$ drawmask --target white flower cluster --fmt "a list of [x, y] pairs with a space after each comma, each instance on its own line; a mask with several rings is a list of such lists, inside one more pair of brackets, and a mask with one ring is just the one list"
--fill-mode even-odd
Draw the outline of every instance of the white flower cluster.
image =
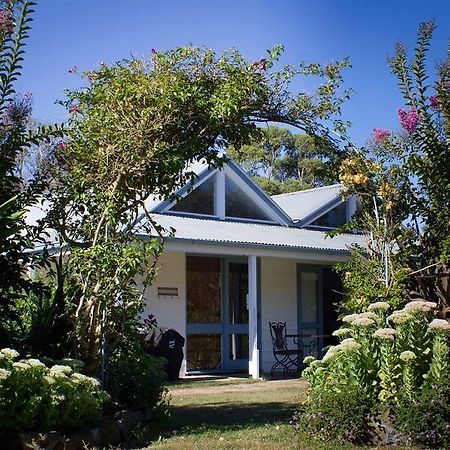
[[316, 360], [315, 359], [313, 356], [309, 355], [310, 356], [306, 356], [303, 360], [303, 363], [308, 365], [312, 363], [312, 362]]
[[19, 353], [15, 350], [8, 348], [4, 348], [0, 350], [0, 357], [5, 357], [10, 359], [14, 359], [18, 357], [19, 355]]
[[355, 339], [351, 338], [346, 338], [348, 339], [343, 340], [339, 346], [337, 347], [339, 351], [343, 351], [343, 352], [355, 350], [359, 348], [361, 346], [360, 345]]
[[400, 359], [405, 362], [410, 362], [416, 359], [416, 355], [411, 351], [405, 351], [400, 354]]
[[342, 320], [344, 323], [348, 323], [355, 326], [369, 326], [375, 324], [375, 321], [379, 318], [377, 314], [372, 311], [363, 312], [358, 314], [351, 314], [343, 317]]
[[47, 375], [46, 374], [43, 378], [48, 384], [51, 384], [55, 383], [55, 378], [51, 376]]
[[75, 382], [78, 383], [84, 383], [89, 384], [93, 387], [98, 387], [100, 386], [100, 382], [96, 379], [79, 373], [73, 373], [70, 379]]
[[0, 368], [0, 381], [6, 379], [10, 375], [10, 371], [9, 371], [5, 369]]
[[389, 303], [381, 301], [380, 302], [376, 302], [369, 305], [368, 308], [369, 311], [379, 311], [386, 312], [390, 307]]
[[40, 360], [31, 358], [29, 359], [19, 361], [25, 364], [27, 364], [31, 367], [46, 367]]
[[310, 367], [314, 369], [320, 367], [322, 362], [321, 360], [315, 360], [310, 363]]
[[322, 361], [322, 362], [326, 362], [334, 358], [338, 352], [338, 350], [339, 350], [337, 346], [330, 346], [327, 351], [327, 353], [323, 356]]
[[379, 329], [374, 332], [373, 336], [381, 339], [390, 340], [394, 340], [396, 332], [395, 329], [391, 328], [381, 328], [383, 329]]
[[450, 324], [447, 320], [443, 319], [434, 319], [429, 325], [429, 329], [433, 331], [438, 331], [446, 333], [450, 333]]
[[348, 328], [342, 328], [335, 330], [332, 334], [333, 336], [340, 337], [346, 336], [350, 334], [351, 330]]
[[342, 320], [344, 323], [348, 323], [351, 324], [355, 319], [359, 318], [359, 314], [351, 314], [343, 317]]
[[360, 313], [358, 318], [368, 318], [373, 320], [375, 321], [380, 318], [379, 317], [377, 314], [372, 311], [366, 311], [368, 312], [364, 312]]
[[25, 362], [19, 361], [20, 362], [15, 362], [12, 364], [12, 368], [16, 370], [27, 370], [31, 368], [32, 367]]
[[49, 374], [51, 377], [58, 378], [65, 378], [72, 373], [72, 369], [68, 366], [60, 365], [55, 365], [50, 368]]
[[354, 320], [350, 323], [354, 326], [363, 327], [369, 327], [373, 325], [375, 325], [375, 321], [373, 319], [366, 317], [359, 317]]
[[404, 310], [406, 312], [419, 312], [428, 313], [437, 309], [437, 304], [433, 302], [422, 300], [417, 300], [409, 302], [405, 305]]
[[405, 310], [402, 310], [398, 311], [394, 311], [387, 319], [392, 322], [398, 325], [400, 325], [405, 323], [409, 321], [412, 317], [410, 313], [403, 311]]

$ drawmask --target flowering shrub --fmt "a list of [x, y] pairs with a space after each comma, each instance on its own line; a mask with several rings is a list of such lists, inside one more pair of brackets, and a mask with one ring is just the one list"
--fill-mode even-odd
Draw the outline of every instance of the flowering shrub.
[[[364, 312], [343, 317], [344, 326], [332, 334], [340, 340], [338, 345], [329, 347], [321, 361], [309, 357], [304, 361], [307, 366], [303, 374], [310, 383], [312, 389], [299, 417], [299, 424], [310, 422], [308, 428], [317, 427], [328, 437], [357, 441], [362, 439], [363, 431], [377, 425], [385, 426], [394, 421], [397, 430], [406, 433], [412, 439], [420, 439], [424, 443], [450, 442], [450, 407], [438, 409], [436, 405], [448, 400], [450, 375], [450, 324], [447, 320], [434, 318], [437, 310], [436, 303], [420, 300], [408, 302], [403, 309], [390, 312], [390, 305], [385, 302], [375, 302]], [[421, 415], [428, 405], [431, 409], [421, 418], [420, 433], [414, 432], [413, 417], [412, 410]], [[343, 401], [354, 405], [345, 411], [354, 418], [349, 422], [336, 411], [342, 407]], [[440, 428], [439, 432], [434, 429], [430, 410]]]
[[25, 359], [16, 361], [19, 356], [17, 351], [7, 348], [0, 350], [0, 427], [23, 430], [28, 429], [50, 430], [55, 428], [70, 429], [75, 429], [86, 425], [93, 424], [101, 417], [103, 403], [108, 399], [108, 394], [101, 390], [99, 383], [96, 379], [77, 373], [69, 365], [54, 365], [49, 368], [38, 359]]

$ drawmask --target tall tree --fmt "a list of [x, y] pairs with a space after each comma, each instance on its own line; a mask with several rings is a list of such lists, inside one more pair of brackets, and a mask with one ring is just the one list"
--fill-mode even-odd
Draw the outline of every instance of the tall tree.
[[[282, 52], [282, 46], [268, 52], [267, 57], [255, 62], [248, 61], [235, 50], [218, 55], [204, 48], [188, 47], [165, 52], [153, 50], [150, 60], [123, 61], [85, 74], [88, 84], [86, 88], [69, 93], [70, 129], [66, 141], [55, 143], [52, 157], [58, 167], [48, 193], [52, 208], [48, 218], [49, 225], [59, 232], [62, 244], [70, 249], [69, 264], [74, 305], [73, 314], [77, 351], [92, 372], [98, 370], [103, 339], [112, 345], [119, 339], [124, 317], [134, 318], [142, 307], [143, 291], [132, 282], [138, 275], [142, 275], [144, 289], [155, 277], [155, 262], [162, 249], [161, 240], [153, 239], [149, 242], [137, 240], [133, 226], [140, 213], [149, 219], [148, 228], [139, 232], [155, 235], [158, 230], [145, 208], [145, 201], [151, 195], [170, 196], [174, 189], [194, 175], [187, 169], [190, 163], [202, 159], [212, 165], [222, 165], [221, 150], [233, 145], [237, 148], [250, 143], [257, 133], [256, 123], [278, 122], [287, 124], [325, 141], [337, 152], [343, 152], [346, 146], [345, 127], [339, 116], [341, 104], [348, 98], [348, 93], [342, 90], [341, 70], [349, 66], [347, 60], [322, 67], [316, 64], [286, 67], [276, 72], [273, 67]], [[315, 95], [290, 92], [291, 79], [302, 75], [322, 76], [323, 84]], [[338, 138], [328, 129], [329, 125], [342, 135]]]
[[272, 125], [260, 128], [250, 144], [244, 145], [239, 148], [231, 147], [227, 150], [228, 155], [242, 165], [261, 187], [271, 195], [316, 187], [333, 183], [338, 181], [338, 165], [343, 153], [329, 148], [329, 142], [319, 137], [306, 134], [293, 134], [288, 128], [282, 128]]

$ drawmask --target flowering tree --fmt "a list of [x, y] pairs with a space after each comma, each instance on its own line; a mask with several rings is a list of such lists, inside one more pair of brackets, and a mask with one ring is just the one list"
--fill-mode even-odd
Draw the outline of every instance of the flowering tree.
[[[370, 156], [359, 151], [346, 160], [341, 169], [341, 179], [349, 193], [356, 193], [362, 200], [362, 209], [352, 226], [370, 230], [371, 235], [370, 256], [368, 260], [360, 251], [349, 264], [362, 266], [361, 277], [349, 276], [353, 285], [353, 298], [366, 297], [360, 306], [361, 308], [377, 298], [383, 297], [388, 300], [394, 298], [397, 302], [408, 293], [413, 297], [420, 296], [435, 301], [443, 307], [450, 307], [449, 277], [450, 273], [450, 189], [450, 75], [450, 62], [448, 58], [438, 65], [434, 83], [430, 82], [426, 70], [426, 55], [434, 28], [434, 22], [427, 22], [420, 26], [415, 54], [409, 63], [404, 44], [398, 44], [394, 56], [388, 60], [391, 70], [397, 78], [406, 106], [398, 109], [400, 132], [374, 129]], [[368, 297], [360, 290], [365, 284], [374, 295]], [[364, 271], [368, 268], [367, 272], [371, 277], [364, 277]]]
[[[140, 274], [144, 289], [155, 276], [155, 262], [162, 249], [161, 241], [156, 239], [146, 242], [136, 239], [133, 224], [140, 213], [149, 217], [149, 228], [141, 232], [154, 235], [157, 228], [145, 208], [146, 200], [151, 194], [167, 199], [175, 189], [194, 176], [188, 169], [190, 163], [202, 159], [212, 165], [221, 165], [224, 161], [219, 152], [231, 144], [240, 147], [256, 135], [256, 123], [276, 122], [288, 124], [325, 141], [338, 152], [346, 146], [345, 125], [340, 118], [340, 107], [349, 94], [342, 89], [341, 70], [349, 66], [347, 61], [333, 63], [323, 67], [317, 64], [285, 67], [278, 71], [274, 67], [282, 51], [281, 46], [269, 51], [267, 57], [255, 62], [248, 61], [236, 50], [218, 55], [204, 48], [187, 47], [165, 52], [153, 50], [150, 60], [123, 61], [111, 66], [102, 65], [99, 70], [86, 73], [87, 87], [68, 93], [69, 129], [66, 139], [55, 144], [49, 159], [53, 161], [48, 194], [52, 207], [48, 219], [49, 225], [59, 232], [62, 244], [70, 248], [69, 267], [71, 292], [74, 304], [75, 342], [78, 353], [87, 363], [87, 370], [97, 371], [99, 365], [102, 343], [106, 341], [112, 346], [128, 334], [122, 330], [127, 316], [132, 322], [142, 307], [143, 291], [135, 286], [133, 280]], [[323, 83], [315, 94], [291, 93], [290, 86], [292, 79], [304, 75], [321, 76]]]
[[24, 249], [30, 246], [30, 229], [26, 230], [22, 217], [24, 207], [33, 203], [38, 192], [36, 184], [26, 186], [19, 170], [18, 160], [22, 158], [27, 148], [60, 132], [58, 128], [31, 128], [31, 92], [20, 96], [15, 92], [14, 83], [20, 75], [22, 65], [25, 44], [32, 19], [34, 2], [23, 0], [0, 1], [0, 227], [0, 312], [2, 319], [0, 326], [0, 345], [9, 341], [8, 328], [17, 326], [17, 318], [13, 307], [16, 297], [33, 286], [23, 275], [24, 267], [30, 263], [30, 255], [25, 253]]

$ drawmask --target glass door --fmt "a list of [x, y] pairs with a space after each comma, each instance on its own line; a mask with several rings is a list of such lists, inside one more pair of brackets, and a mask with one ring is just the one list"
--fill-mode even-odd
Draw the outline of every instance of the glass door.
[[214, 257], [208, 257], [188, 256], [186, 262], [187, 315], [187, 371], [214, 371], [222, 369], [222, 340], [223, 318], [222, 271], [222, 262], [220, 258]]
[[320, 356], [323, 345], [323, 324], [322, 291], [323, 287], [322, 278], [322, 267], [297, 265], [298, 315], [298, 334], [302, 336], [300, 339], [302, 343], [305, 356], [311, 355], [316, 357]]
[[238, 370], [246, 370], [248, 366], [248, 306], [247, 302], [248, 290], [248, 265], [245, 259], [241, 259], [198, 256], [187, 256], [186, 264], [187, 310], [187, 370], [191, 372], [199, 371], [204, 372]]

